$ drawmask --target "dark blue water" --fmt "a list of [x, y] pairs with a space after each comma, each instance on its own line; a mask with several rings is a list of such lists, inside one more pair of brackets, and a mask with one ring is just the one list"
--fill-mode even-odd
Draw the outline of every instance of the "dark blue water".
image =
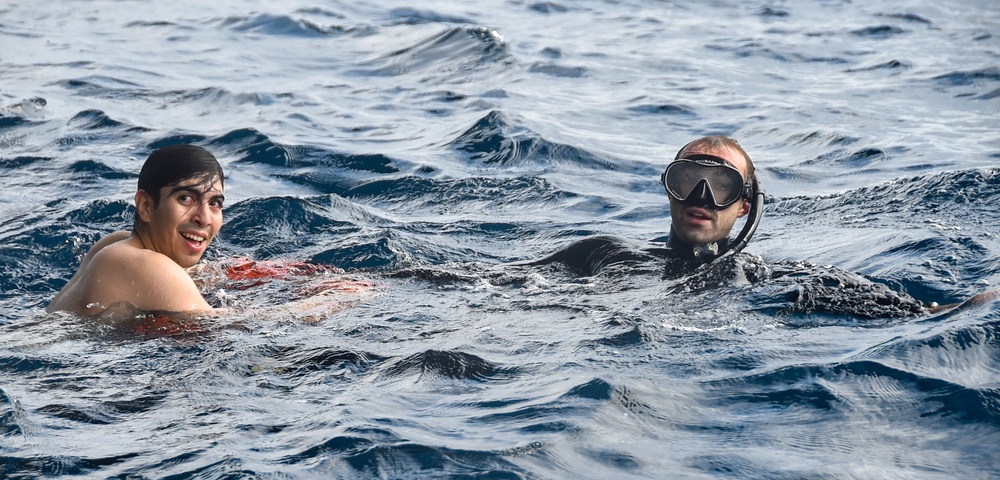
[[[935, 314], [922, 308], [924, 302], [957, 303], [1000, 284], [1000, 136], [1000, 11], [993, 2], [657, 2], [426, 2], [419, 5], [388, 2], [25, 2], [0, 5], [0, 477], [9, 478], [1000, 478], [1000, 308], [994, 299]], [[131, 199], [141, 161], [159, 145], [197, 143], [217, 154], [226, 170], [226, 224], [206, 260], [211, 264], [239, 257], [307, 261], [341, 269], [347, 278], [373, 283], [370, 292], [335, 295], [338, 311], [313, 324], [284, 304], [297, 285], [224, 286], [204, 293], [235, 313], [188, 332], [151, 332], [123, 324], [43, 312], [95, 239], [132, 224]], [[735, 136], [753, 157], [768, 196], [765, 219], [746, 252], [680, 277], [665, 276], [655, 261], [612, 266], [587, 277], [561, 264], [522, 265], [592, 235], [614, 235], [642, 247], [669, 231], [669, 213], [658, 174], [680, 146], [698, 136], [718, 133]]]

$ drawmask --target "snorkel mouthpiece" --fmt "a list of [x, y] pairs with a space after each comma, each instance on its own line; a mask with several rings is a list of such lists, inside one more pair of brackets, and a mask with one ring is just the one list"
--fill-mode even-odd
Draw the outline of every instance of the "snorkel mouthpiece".
[[692, 252], [695, 257], [704, 262], [708, 262], [713, 260], [719, 256], [719, 247], [717, 242], [704, 245], [696, 245], [692, 247]]

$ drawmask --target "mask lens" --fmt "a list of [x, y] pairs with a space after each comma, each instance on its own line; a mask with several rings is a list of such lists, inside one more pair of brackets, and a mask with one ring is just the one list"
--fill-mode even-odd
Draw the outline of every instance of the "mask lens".
[[669, 163], [663, 178], [664, 184], [668, 194], [679, 201], [686, 201], [691, 193], [702, 181], [706, 181], [713, 196], [714, 206], [720, 208], [727, 206], [737, 201], [742, 196], [744, 189], [742, 175], [733, 167], [723, 164], [682, 159]]

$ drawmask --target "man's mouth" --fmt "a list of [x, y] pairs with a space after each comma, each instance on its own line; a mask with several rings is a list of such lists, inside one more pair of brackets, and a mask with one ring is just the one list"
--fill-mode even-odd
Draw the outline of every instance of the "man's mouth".
[[193, 242], [198, 243], [204, 242], [206, 239], [206, 237], [197, 234], [185, 232], [181, 232], [181, 236]]
[[690, 209], [686, 212], [688, 216], [693, 219], [698, 220], [710, 221], [712, 218], [708, 213], [702, 210], [698, 209]]

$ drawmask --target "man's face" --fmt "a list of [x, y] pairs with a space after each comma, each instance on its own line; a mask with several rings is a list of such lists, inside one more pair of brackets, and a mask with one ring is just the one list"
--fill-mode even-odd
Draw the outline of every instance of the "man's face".
[[168, 256], [183, 268], [191, 267], [199, 261], [218, 232], [223, 222], [222, 210], [224, 198], [222, 179], [216, 178], [209, 183], [199, 178], [192, 178], [160, 189], [160, 200], [158, 205], [154, 206], [151, 198], [141, 191], [136, 194], [136, 205], [142, 221], [146, 222], [149, 240], [152, 244], [146, 247]]
[[[712, 243], [728, 237], [737, 219], [747, 214], [749, 210], [749, 203], [744, 200], [738, 201], [721, 210], [714, 210], [700, 206], [687, 206], [669, 196], [673, 232], [688, 244], [701, 245]], [[682, 157], [694, 154], [706, 154], [718, 156], [740, 171], [745, 180], [747, 175], [747, 167], [745, 158], [737, 151], [728, 148], [718, 149], [704, 149], [700, 147], [694, 147], [684, 151]]]

